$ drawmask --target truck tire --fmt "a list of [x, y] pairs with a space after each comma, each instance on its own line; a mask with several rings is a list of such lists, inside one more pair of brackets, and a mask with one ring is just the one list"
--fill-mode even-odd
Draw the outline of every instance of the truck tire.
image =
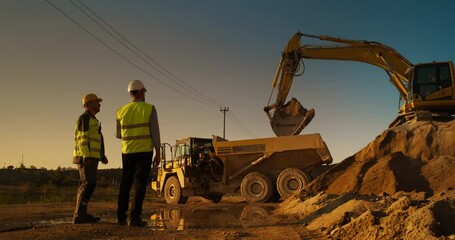
[[271, 201], [273, 197], [274, 191], [274, 187], [270, 178], [258, 172], [252, 172], [244, 177], [241, 183], [240, 188], [241, 193], [244, 198], [247, 202], [252, 203], [260, 202], [262, 203]]
[[300, 170], [296, 168], [288, 168], [284, 170], [278, 175], [276, 186], [277, 184], [277, 189], [280, 195], [283, 200], [288, 198], [293, 195], [298, 194], [299, 194], [302, 189], [309, 183], [309, 178], [305, 173]]
[[173, 176], [172, 176], [166, 181], [164, 189], [164, 196], [167, 204], [185, 204], [188, 198], [189, 197], [183, 197], [182, 195], [182, 191], [181, 186], [177, 177]]

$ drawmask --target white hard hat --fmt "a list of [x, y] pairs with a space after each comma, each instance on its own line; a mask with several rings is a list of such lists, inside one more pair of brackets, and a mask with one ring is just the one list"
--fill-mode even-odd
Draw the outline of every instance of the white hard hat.
[[145, 92], [147, 91], [143, 83], [139, 80], [133, 80], [129, 83], [128, 88], [128, 92], [135, 91], [144, 90]]

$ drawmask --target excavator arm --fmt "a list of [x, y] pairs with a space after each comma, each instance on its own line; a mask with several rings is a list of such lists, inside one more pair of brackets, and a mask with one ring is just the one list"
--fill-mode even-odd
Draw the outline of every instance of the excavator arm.
[[293, 36], [300, 40], [300, 36], [316, 38], [320, 40], [341, 43], [342, 45], [327, 46], [313, 45], [304, 45], [298, 48], [297, 51], [298, 58], [314, 59], [337, 60], [356, 61], [370, 64], [383, 69], [390, 77], [392, 84], [396, 87], [400, 94], [404, 99], [408, 99], [409, 95], [408, 83], [410, 82], [413, 64], [412, 63], [392, 48], [386, 45], [377, 42], [349, 40], [324, 36], [316, 36], [308, 34], [298, 33]]
[[[301, 69], [300, 63], [303, 58], [310, 59], [335, 60], [356, 61], [371, 64], [383, 69], [389, 75], [391, 83], [396, 87], [405, 103], [405, 108], [408, 107], [410, 97], [410, 80], [412, 76], [412, 71], [413, 65], [405, 58], [392, 48], [383, 44], [377, 42], [350, 40], [325, 36], [317, 36], [298, 32], [290, 39], [285, 48], [281, 58], [272, 84], [272, 88], [267, 105], [264, 110], [269, 118], [273, 130], [277, 136], [286, 135], [298, 135], [314, 116], [314, 109], [307, 110], [294, 98], [285, 104], [287, 96], [291, 87], [293, 79]], [[301, 45], [300, 41], [302, 36], [337, 43], [336, 45], [317, 45], [307, 44]], [[278, 83], [278, 91], [275, 103], [270, 104], [272, 96]], [[273, 114], [270, 112], [274, 110]]]

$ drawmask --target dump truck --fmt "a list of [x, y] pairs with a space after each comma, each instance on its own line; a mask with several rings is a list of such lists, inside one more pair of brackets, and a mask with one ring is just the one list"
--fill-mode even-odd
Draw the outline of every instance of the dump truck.
[[[240, 193], [247, 202], [268, 202], [275, 201], [280, 198], [285, 199], [292, 195], [300, 192], [315, 176], [318, 167], [331, 163], [333, 159], [327, 146], [320, 134], [310, 134], [230, 141], [214, 135], [212, 139], [191, 137], [176, 141], [176, 145], [162, 144], [162, 164], [153, 175], [151, 187], [157, 192], [159, 196], [163, 196], [168, 204], [185, 204], [189, 196], [201, 196], [216, 203], [220, 201], [223, 195], [229, 193]], [[167, 160], [166, 147], [170, 147], [171, 158]]]

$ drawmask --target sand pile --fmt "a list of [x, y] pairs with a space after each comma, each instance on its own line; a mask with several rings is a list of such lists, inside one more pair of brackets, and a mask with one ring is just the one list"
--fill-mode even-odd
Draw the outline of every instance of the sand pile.
[[455, 121], [448, 122], [419, 122], [388, 129], [356, 154], [346, 159], [311, 183], [302, 196], [312, 196], [321, 191], [325, 191], [330, 194], [342, 194], [347, 192], [358, 193], [364, 195], [381, 195], [385, 193], [391, 195], [398, 191], [413, 192], [424, 192], [430, 196], [450, 187], [455, 188]]
[[455, 240], [455, 121], [449, 122], [419, 122], [388, 129], [356, 154], [346, 159], [310, 183], [300, 195], [284, 201], [276, 211], [277, 214], [298, 219], [304, 223], [308, 229], [321, 231], [330, 238], [339, 239], [433, 239], [448, 237]]
[[455, 190], [446, 190], [426, 199], [418, 200], [422, 197], [418, 194], [399, 192], [391, 196], [368, 196], [349, 193], [341, 195], [330, 195], [326, 193], [321, 193], [304, 201], [297, 197], [284, 201], [274, 214], [285, 215], [288, 220], [291, 215], [304, 224], [307, 229], [320, 231], [330, 239], [455, 239]]

